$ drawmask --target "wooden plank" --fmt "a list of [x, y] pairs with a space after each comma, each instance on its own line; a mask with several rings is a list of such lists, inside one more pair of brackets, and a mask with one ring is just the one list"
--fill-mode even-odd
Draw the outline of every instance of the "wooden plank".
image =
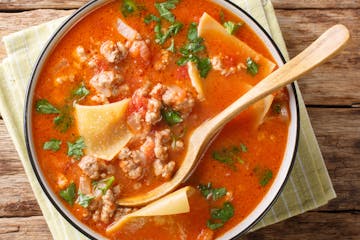
[[287, 1], [281, 0], [272, 0], [272, 2], [275, 8], [290, 9], [307, 9], [311, 8], [328, 9], [336, 9], [343, 8], [341, 9], [350, 8], [360, 8], [360, 0], [342, 0], [341, 2], [337, 0], [315, 0], [317, 1], [309, 0], [285, 0]]
[[359, 213], [329, 213], [309, 212], [271, 226], [263, 228], [258, 231], [248, 234], [242, 240], [267, 239], [285, 240], [292, 239], [304, 239], [321, 240], [325, 239], [330, 240], [342, 239], [351, 240], [355, 240], [359, 239], [360, 233], [360, 217]]
[[[8, 13], [0, 12], [0, 38], [14, 32], [16, 32], [29, 27], [36, 25], [59, 18], [65, 16], [69, 15], [75, 11], [72, 10], [36, 10], [32, 11], [16, 13]], [[0, 60], [7, 56], [6, 55], [5, 49], [3, 44], [1, 41], [0, 46]]]
[[21, 10], [42, 9], [72, 9], [81, 7], [83, 5], [89, 1], [90, 0], [40, 0], [36, 1], [28, 0], [1, 0], [0, 3], [0, 10]]
[[35, 216], [37, 217], [19, 218], [0, 218], [0, 239], [5, 240], [26, 240], [30, 239], [43, 240], [47, 240], [52, 239], [52, 237], [47, 226], [46, 222], [42, 216]]
[[360, 70], [360, 28], [357, 26], [360, 21], [360, 9], [353, 10], [294, 10], [296, 11], [280, 10], [276, 11], [281, 28], [291, 56], [294, 56], [301, 51], [320, 35], [324, 31], [334, 24], [341, 23], [347, 26], [350, 30], [353, 38], [343, 52], [333, 59], [316, 69], [311, 73], [302, 78], [299, 82], [306, 104], [317, 105], [349, 105], [360, 102]]
[[[51, 9], [69, 9], [78, 8], [85, 4], [88, 0], [80, 0], [76, 1], [70, 0], [41, 0], [37, 1], [25, 0], [0, 0], [0, 10], [27, 10], [44, 8]], [[336, 0], [319, 0], [315, 1], [311, 0], [272, 0], [273, 4], [275, 8], [291, 9], [312, 8], [333, 8], [360, 8], [360, 0], [344, 0], [340, 2]]]
[[309, 112], [312, 124], [326, 162], [327, 167], [335, 189], [337, 194], [337, 198], [333, 200], [326, 206], [320, 210], [356, 210], [360, 211], [360, 162], [358, 158], [360, 155], [360, 109], [335, 109], [309, 108]]

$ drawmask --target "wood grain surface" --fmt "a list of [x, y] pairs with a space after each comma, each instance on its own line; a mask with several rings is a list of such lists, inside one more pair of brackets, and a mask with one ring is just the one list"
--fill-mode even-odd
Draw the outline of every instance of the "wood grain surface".
[[[317, 137], [331, 178], [338, 197], [323, 207], [249, 234], [243, 239], [279, 239], [305, 239], [318, 240], [359, 239], [360, 233], [360, 81], [360, 0], [346, 0], [342, 1], [328, 0], [273, 0], [278, 18], [290, 55], [294, 56], [330, 26], [337, 23], [342, 23], [350, 29], [353, 39], [343, 53], [302, 79], [299, 83], [308, 109], [315, 133]], [[0, 199], [0, 239], [9, 240], [17, 239], [38, 240], [52, 239], [35, 199], [19, 159], [0, 115], [0, 183], [2, 195]], [[42, 0], [37, 1], [25, 0], [0, 0], [0, 37], [27, 27], [41, 23], [70, 14], [87, 1]], [[3, 46], [0, 43], [0, 60], [6, 56]]]

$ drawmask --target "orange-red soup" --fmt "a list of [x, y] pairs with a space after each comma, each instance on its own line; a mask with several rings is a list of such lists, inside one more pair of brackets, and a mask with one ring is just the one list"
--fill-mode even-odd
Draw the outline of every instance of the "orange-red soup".
[[[199, 35], [189, 39], [188, 33], [192, 23], [198, 24], [205, 11], [222, 25], [233, 24], [228, 30], [263, 57], [273, 61], [268, 49], [253, 31], [237, 17], [215, 4], [205, 0], [181, 0], [168, 10], [182, 27], [161, 44], [155, 30], [158, 19], [147, 24], [143, 20], [150, 14], [160, 18], [160, 13], [152, 1], [136, 0], [132, 1], [112, 1], [89, 15], [75, 26], [61, 41], [47, 60], [36, 87], [33, 120], [34, 140], [39, 163], [51, 187], [74, 216], [94, 230], [112, 239], [215, 239], [240, 222], [252, 211], [265, 195], [278, 171], [285, 149], [289, 125], [288, 93], [284, 90], [274, 94], [272, 105], [260, 121], [261, 111], [255, 107], [248, 109], [225, 127], [206, 152], [194, 174], [184, 185], [190, 185], [198, 190], [189, 199], [191, 212], [172, 216], [140, 218], [127, 224], [115, 234], [106, 235], [106, 227], [133, 209], [126, 209], [116, 204], [116, 199], [136, 195], [149, 190], [170, 179], [181, 163], [187, 146], [192, 143], [186, 142], [193, 130], [204, 121], [218, 113], [264, 77], [264, 68], [253, 59], [253, 64], [242, 61], [250, 56], [238, 55], [229, 56], [221, 53], [233, 52], [220, 40], [209, 45], [207, 39], [199, 40]], [[124, 148], [110, 161], [87, 155], [87, 150], [81, 141], [73, 106], [74, 102], [81, 105], [103, 105], [123, 100], [130, 99], [126, 114], [126, 123], [134, 135]], [[200, 99], [190, 79], [187, 64], [179, 64], [179, 59], [188, 57], [181, 48], [189, 49], [187, 42], [199, 43], [202, 49], [192, 54], [206, 62], [202, 67], [193, 60], [199, 71], [205, 71], [202, 81], [204, 98]], [[231, 206], [234, 215], [223, 221], [212, 217], [210, 210], [222, 208], [225, 203]], [[132, 40], [118, 29], [118, 18], [138, 33]], [[174, 24], [164, 16], [161, 20], [162, 35]], [[38, 106], [44, 99], [55, 109], [45, 111]], [[213, 64], [216, 57], [220, 58], [222, 70]], [[220, 226], [209, 226], [209, 222]], [[208, 54], [218, 52], [216, 56]]]

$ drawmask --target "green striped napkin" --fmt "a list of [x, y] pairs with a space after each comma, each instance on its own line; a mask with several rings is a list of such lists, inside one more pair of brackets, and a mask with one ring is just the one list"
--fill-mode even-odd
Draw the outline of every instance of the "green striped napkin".
[[[33, 67], [38, 56], [45, 43], [56, 29], [66, 18], [62, 18], [3, 37], [3, 41], [8, 55], [0, 65], [0, 111], [12, 139], [18, 152], [32, 188], [54, 239], [87, 239], [70, 225], [54, 208], [46, 197], [37, 181], [26, 153], [23, 130], [23, 121], [22, 117], [26, 87]], [[254, 230], [283, 220], [323, 205], [337, 196], [334, 191], [307, 114], [300, 92], [297, 86], [301, 116], [301, 122], [299, 146], [294, 167], [286, 187], [278, 200], [268, 213], [253, 229]], [[286, 48], [271, 2], [258, 0], [232, 0], [254, 17], [271, 35], [282, 51], [284, 55], [288, 60]]]

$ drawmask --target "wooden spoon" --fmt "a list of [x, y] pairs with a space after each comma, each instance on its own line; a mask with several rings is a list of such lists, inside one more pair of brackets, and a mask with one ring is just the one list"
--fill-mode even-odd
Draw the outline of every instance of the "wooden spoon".
[[289, 84], [304, 74], [308, 72], [328, 59], [341, 50], [350, 37], [348, 29], [342, 25], [335, 25], [329, 29], [307, 48], [293, 59], [269, 75], [250, 90], [220, 113], [211, 119], [203, 123], [194, 131], [189, 140], [189, 144], [186, 155], [182, 164], [174, 176], [171, 180], [144, 194], [133, 197], [129, 197], [117, 200], [117, 203], [122, 206], [138, 206], [147, 204], [167, 194], [172, 191], [187, 179], [191, 175], [209, 144], [216, 135], [224, 126], [241, 112], [257, 101]]

